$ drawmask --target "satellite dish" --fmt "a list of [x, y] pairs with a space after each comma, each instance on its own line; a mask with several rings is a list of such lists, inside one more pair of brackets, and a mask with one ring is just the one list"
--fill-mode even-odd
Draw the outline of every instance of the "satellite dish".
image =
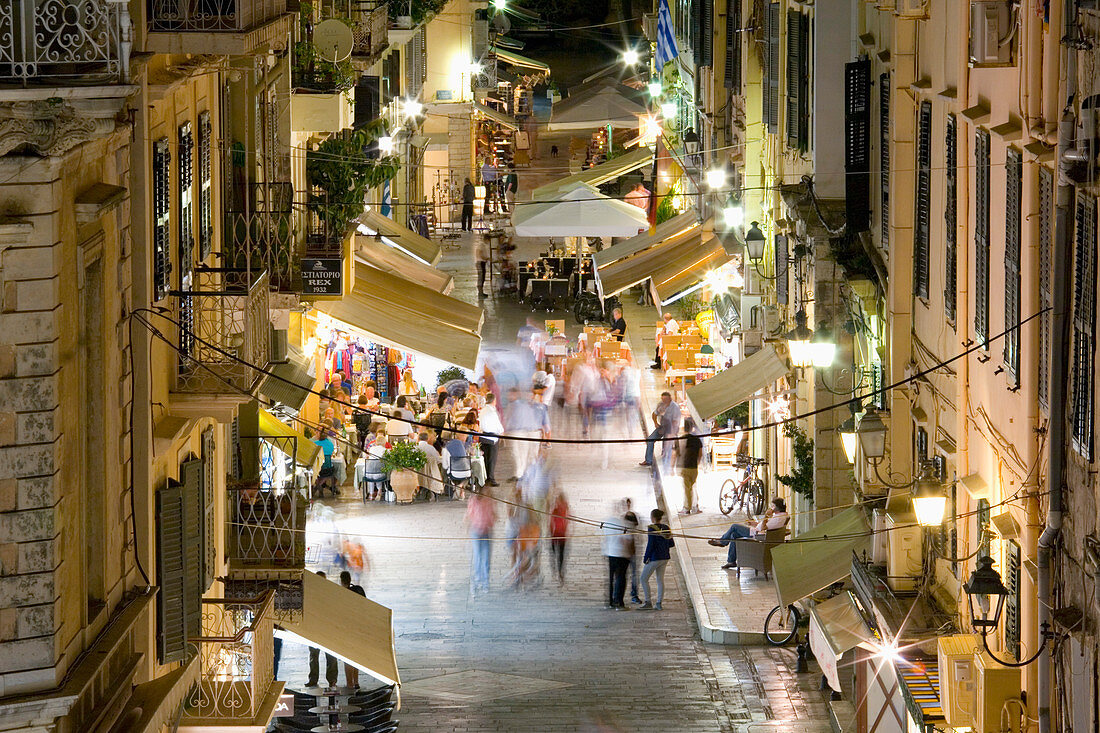
[[336, 63], [343, 61], [349, 57], [353, 48], [354, 40], [352, 29], [340, 20], [334, 19], [328, 19], [317, 24], [313, 30], [313, 43], [320, 57], [329, 62]]
[[503, 35], [509, 32], [511, 25], [509, 20], [503, 12], [498, 12], [493, 15], [491, 23], [494, 30], [498, 35]]

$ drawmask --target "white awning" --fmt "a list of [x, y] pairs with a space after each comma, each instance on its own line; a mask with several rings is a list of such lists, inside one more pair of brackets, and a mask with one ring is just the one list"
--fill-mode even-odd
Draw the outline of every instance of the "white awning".
[[573, 130], [592, 130], [608, 126], [619, 128], [638, 128], [639, 118], [647, 113], [646, 107], [638, 101], [639, 93], [624, 85], [594, 87], [553, 104], [548, 131]]
[[393, 635], [391, 610], [312, 572], [307, 571], [302, 574], [303, 582], [303, 610], [300, 617], [279, 621], [279, 635], [294, 638], [321, 649], [362, 670], [386, 684], [400, 685]]
[[819, 591], [849, 576], [853, 555], [870, 551], [871, 529], [863, 508], [856, 506], [843, 511], [792, 540], [772, 548], [773, 577], [780, 604], [785, 606]]
[[653, 164], [653, 149], [648, 147], [640, 147], [627, 153], [618, 156], [578, 173], [557, 180], [534, 189], [532, 193], [532, 200], [539, 201], [554, 198], [557, 191], [570, 188], [581, 183], [596, 186], [618, 178], [625, 174]]
[[652, 233], [647, 230], [631, 238], [613, 245], [593, 255], [593, 260], [596, 267], [601, 268], [619, 260], [637, 254], [666, 240], [672, 238], [698, 226], [699, 222], [698, 217], [694, 209], [690, 209], [657, 225]]
[[872, 651], [876, 648], [874, 636], [864, 619], [850, 590], [815, 605], [810, 608], [809, 639], [812, 651], [832, 689], [842, 691], [837, 668], [845, 652], [859, 646]]
[[625, 202], [605, 196], [594, 187], [586, 184], [576, 184], [573, 188], [564, 190], [559, 195], [559, 201], [536, 203], [517, 203], [513, 211], [512, 222], [518, 236], [541, 237], [587, 236], [626, 237], [633, 236], [648, 225], [646, 214], [642, 209]]
[[761, 349], [740, 362], [712, 377], [688, 389], [686, 395], [689, 408], [697, 421], [701, 424], [747, 400], [755, 393], [773, 383], [788, 373], [789, 369], [771, 344], [765, 344]]
[[514, 131], [518, 131], [520, 128], [519, 124], [514, 117], [505, 113], [499, 111], [475, 101], [473, 104], [474, 111], [492, 120], [497, 123]]
[[393, 244], [409, 255], [429, 265], [437, 264], [441, 256], [440, 245], [426, 238], [395, 221], [383, 215], [372, 207], [365, 207], [363, 212], [358, 219], [359, 223], [365, 226], [372, 233], [379, 233], [389, 238]]

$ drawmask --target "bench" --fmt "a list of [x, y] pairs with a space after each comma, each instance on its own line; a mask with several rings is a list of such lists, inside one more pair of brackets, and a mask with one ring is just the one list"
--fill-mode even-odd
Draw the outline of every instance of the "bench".
[[762, 539], [735, 539], [737, 551], [737, 571], [739, 576], [742, 568], [753, 569], [757, 575], [763, 571], [765, 579], [768, 579], [772, 566], [771, 552], [773, 547], [784, 542], [789, 530], [785, 527], [768, 530]]

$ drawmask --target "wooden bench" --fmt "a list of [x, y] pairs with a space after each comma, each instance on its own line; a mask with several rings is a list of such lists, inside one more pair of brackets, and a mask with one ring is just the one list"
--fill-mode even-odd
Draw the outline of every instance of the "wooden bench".
[[768, 530], [762, 539], [754, 539], [746, 538], [732, 540], [736, 543], [737, 565], [738, 576], [742, 568], [753, 569], [757, 575], [763, 571], [765, 579], [768, 579], [772, 566], [771, 552], [773, 547], [784, 542], [789, 530], [785, 526], [781, 528]]

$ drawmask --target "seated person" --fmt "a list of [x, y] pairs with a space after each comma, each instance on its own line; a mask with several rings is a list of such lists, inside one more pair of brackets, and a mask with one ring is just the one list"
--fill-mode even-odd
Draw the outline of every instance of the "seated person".
[[412, 410], [408, 408], [408, 398], [404, 395], [399, 395], [396, 401], [394, 409], [391, 414], [392, 417], [407, 420], [414, 420], [415, 416]]
[[453, 465], [456, 470], [464, 471], [468, 469], [469, 463], [460, 459], [468, 459], [467, 444], [453, 433], [449, 433], [444, 436], [444, 446], [441, 452], [442, 466], [445, 472], [449, 472]]
[[353, 412], [352, 419], [356, 428], [357, 434], [357, 440], [360, 451], [364, 450], [364, 445], [367, 441], [372, 420], [372, 416], [367, 405], [367, 399], [365, 395], [358, 396], [358, 405]]
[[373, 410], [377, 409], [380, 405], [380, 401], [376, 394], [376, 386], [374, 380], [368, 380], [361, 389], [361, 395], [366, 397], [368, 407]]
[[425, 454], [427, 459], [424, 470], [420, 476], [420, 484], [434, 493], [441, 493], [443, 489], [442, 474], [442, 457], [434, 445], [436, 437], [433, 431], [423, 431], [419, 433], [418, 449]]
[[751, 526], [744, 524], [734, 524], [724, 533], [720, 539], [708, 539], [708, 544], [721, 547], [728, 545], [727, 562], [721, 566], [724, 569], [736, 568], [736, 544], [734, 539], [751, 537], [761, 539], [768, 530], [784, 528], [790, 519], [785, 502], [781, 497], [775, 497], [765, 515]]

